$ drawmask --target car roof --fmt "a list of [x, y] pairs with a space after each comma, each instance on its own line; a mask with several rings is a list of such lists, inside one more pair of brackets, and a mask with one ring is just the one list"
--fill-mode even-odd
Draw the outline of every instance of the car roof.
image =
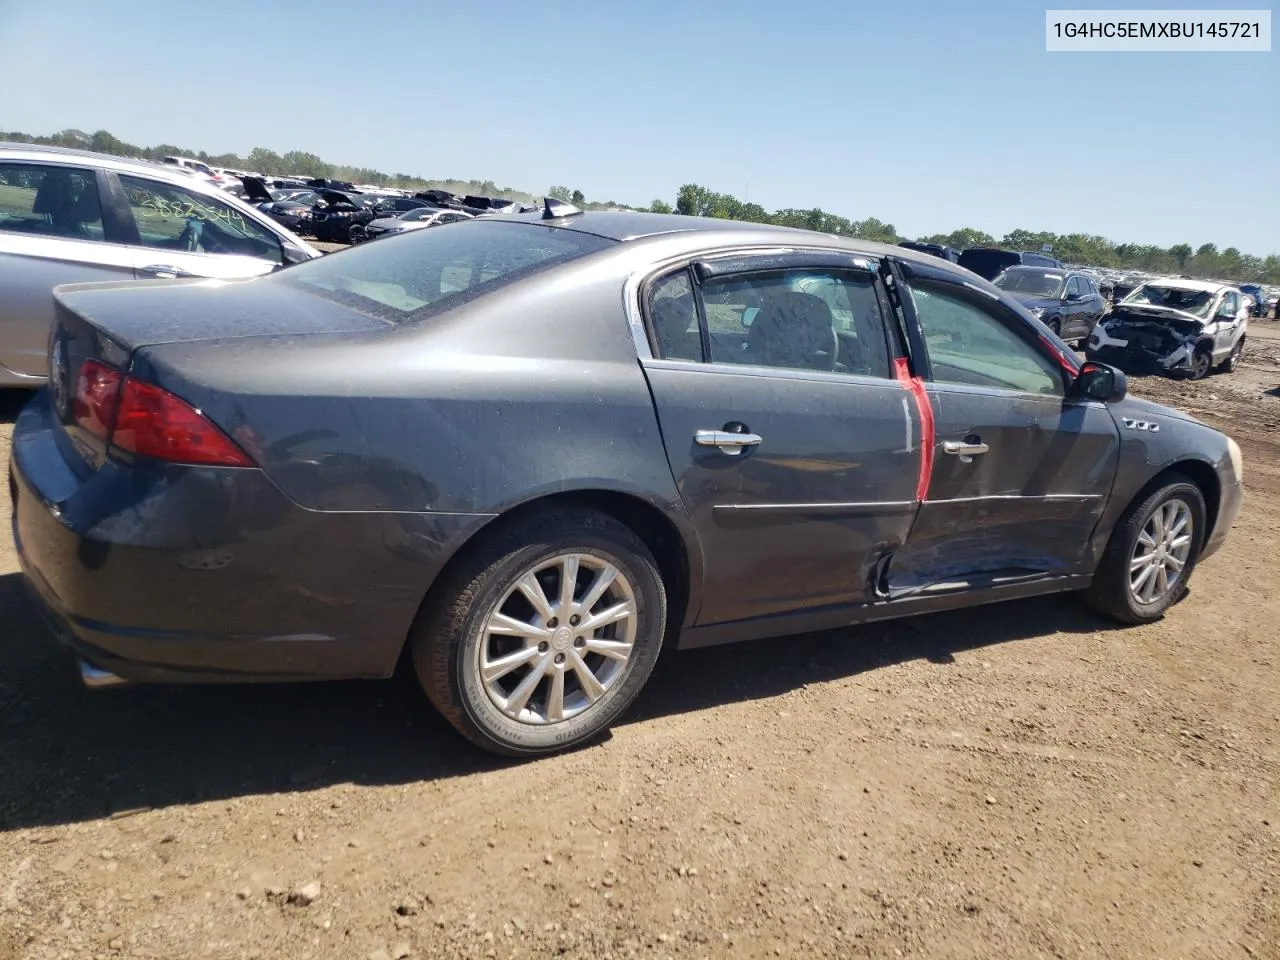
[[0, 159], [25, 159], [37, 162], [55, 158], [88, 163], [94, 166], [119, 172], [144, 174], [150, 178], [201, 190], [220, 197], [225, 192], [212, 183], [178, 172], [174, 166], [145, 160], [138, 160], [84, 150], [47, 145], [5, 141], [0, 141]]
[[947, 270], [970, 282], [988, 283], [947, 260], [901, 246], [817, 231], [755, 222], [673, 214], [657, 214], [635, 211], [586, 211], [581, 213], [552, 219], [544, 219], [541, 213], [485, 215], [482, 220], [530, 224], [539, 224], [578, 231], [622, 242], [637, 242], [655, 238], [687, 237], [690, 252], [706, 247], [742, 245], [794, 245], [817, 246], [880, 258], [892, 256], [933, 269]]

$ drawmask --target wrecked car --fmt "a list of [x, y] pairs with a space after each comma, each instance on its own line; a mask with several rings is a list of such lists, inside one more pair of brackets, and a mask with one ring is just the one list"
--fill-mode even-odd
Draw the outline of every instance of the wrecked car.
[[1131, 292], [1093, 331], [1086, 350], [1088, 359], [1109, 364], [1131, 373], [1154, 373], [1200, 379], [1212, 372], [1232, 372], [1238, 367], [1246, 336], [1247, 320], [1239, 288], [1219, 283], [1180, 278], [1148, 281]]
[[11, 446], [15, 544], [33, 594], [93, 687], [133, 680], [248, 681], [394, 676], [405, 662], [445, 718], [478, 746], [525, 758], [575, 746], [603, 734], [639, 695], [657, 661], [685, 648], [802, 633], [1010, 599], [1073, 592], [1121, 623], [1152, 623], [1184, 595], [1198, 561], [1221, 547], [1242, 507], [1241, 449], [1225, 435], [1174, 410], [1128, 396], [1122, 372], [1080, 360], [1003, 291], [944, 260], [898, 247], [744, 221], [582, 210], [548, 197], [543, 215], [491, 215], [367, 244], [239, 284], [128, 284], [60, 289], [50, 348], [58, 375], [19, 415]]

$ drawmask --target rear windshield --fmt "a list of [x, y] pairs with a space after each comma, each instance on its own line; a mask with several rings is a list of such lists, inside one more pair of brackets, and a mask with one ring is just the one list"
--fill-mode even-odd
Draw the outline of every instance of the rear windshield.
[[615, 241], [563, 228], [477, 219], [448, 230], [420, 230], [352, 248], [292, 266], [264, 279], [289, 284], [391, 322], [400, 323], [447, 309], [541, 271], [612, 246]]
[[1016, 253], [1005, 251], [983, 250], [967, 250], [959, 257], [959, 265], [974, 272], [987, 279], [992, 279], [1010, 264], [1017, 264], [1021, 262], [1021, 257]]

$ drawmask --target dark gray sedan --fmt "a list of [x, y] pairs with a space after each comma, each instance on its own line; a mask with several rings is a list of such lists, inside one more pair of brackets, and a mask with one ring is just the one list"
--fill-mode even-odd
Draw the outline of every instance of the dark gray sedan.
[[14, 433], [11, 476], [15, 535], [25, 573], [61, 638], [78, 653], [87, 683], [389, 677], [407, 644], [427, 696], [466, 737], [494, 752], [533, 756], [596, 737], [633, 701], [663, 650], [830, 628], [1033, 595], [1074, 591], [1120, 622], [1154, 621], [1183, 594], [1196, 563], [1221, 545], [1241, 505], [1240, 449], [1226, 436], [1176, 411], [1126, 397], [1123, 373], [1085, 363], [1003, 291], [942, 260], [903, 249], [748, 223], [629, 213], [584, 213], [549, 201], [545, 214], [497, 216], [406, 234], [247, 281], [88, 285], [59, 291], [49, 383], [21, 414]]

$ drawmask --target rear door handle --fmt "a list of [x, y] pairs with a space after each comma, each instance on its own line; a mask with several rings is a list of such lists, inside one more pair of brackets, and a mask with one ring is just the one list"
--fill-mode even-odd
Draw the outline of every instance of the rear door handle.
[[944, 441], [943, 449], [945, 453], [959, 456], [962, 462], [970, 462], [972, 458], [989, 452], [989, 446], [984, 442], [954, 441]]
[[735, 456], [739, 455], [748, 447], [758, 445], [762, 442], [762, 436], [750, 433], [736, 433], [727, 431], [699, 429], [695, 432], [694, 439], [695, 443], [701, 446], [714, 447], [726, 455]]

